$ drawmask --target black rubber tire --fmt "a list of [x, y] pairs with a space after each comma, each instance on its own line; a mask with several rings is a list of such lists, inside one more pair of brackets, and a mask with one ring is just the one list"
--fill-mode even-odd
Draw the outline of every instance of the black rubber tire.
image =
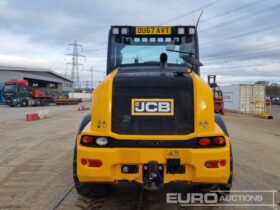
[[[75, 142], [75, 145], [73, 159], [73, 177], [75, 189], [76, 189], [78, 194], [89, 197], [106, 197], [108, 190], [108, 185], [106, 184], [85, 183], [80, 182], [77, 175], [77, 146]], [[78, 133], [79, 135], [82, 131], [91, 120], [91, 116], [90, 115], [86, 115], [82, 121], [78, 131]]]
[[[227, 191], [231, 191], [230, 190], [232, 186], [233, 172], [233, 158], [232, 151], [232, 147], [230, 144], [230, 176], [229, 180], [227, 184], [217, 186], [217, 188], [221, 190]], [[227, 136], [229, 137], [229, 134], [226, 125], [223, 120], [221, 116], [217, 114], [215, 114], [215, 121], [220, 127]], [[228, 193], [224, 193], [222, 192], [218, 194], [222, 195], [229, 194], [229, 192]]]
[[228, 182], [228, 185], [231, 185], [227, 187], [231, 188], [232, 187], [233, 175], [233, 156], [232, 151], [232, 147], [230, 144], [230, 174], [231, 172], [230, 178]]
[[74, 149], [73, 164], [73, 175], [74, 185], [77, 192], [79, 194], [83, 196], [90, 197], [106, 197], [108, 190], [108, 185], [104, 184], [85, 183], [80, 182], [77, 175], [77, 149], [76, 144]]
[[78, 136], [82, 131], [87, 125], [91, 120], [91, 115], [89, 114], [85, 116], [82, 121], [78, 130]]
[[[233, 158], [232, 151], [232, 147], [230, 144], [230, 174], [231, 172], [230, 178], [227, 184], [225, 185], [221, 185], [222, 190], [230, 190], [232, 186], [233, 172]], [[217, 114], [215, 114], [215, 121], [220, 127], [229, 138], [229, 134], [226, 126], [221, 116]]]
[[227, 136], [229, 136], [229, 134], [226, 126], [221, 116], [217, 114], [215, 114], [215, 121], [220, 127]]
[[228, 195], [229, 193], [230, 195], [230, 191], [232, 187], [233, 175], [233, 159], [232, 152], [232, 148], [230, 145], [230, 177], [227, 184], [219, 185], [218, 185], [216, 190], [221, 190], [218, 194], [219, 197]]

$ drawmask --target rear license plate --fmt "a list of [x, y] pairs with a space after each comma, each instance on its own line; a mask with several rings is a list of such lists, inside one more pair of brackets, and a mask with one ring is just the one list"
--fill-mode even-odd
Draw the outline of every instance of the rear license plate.
[[139, 26], [137, 27], [136, 28], [136, 35], [170, 35], [171, 33], [171, 27], [159, 26]]

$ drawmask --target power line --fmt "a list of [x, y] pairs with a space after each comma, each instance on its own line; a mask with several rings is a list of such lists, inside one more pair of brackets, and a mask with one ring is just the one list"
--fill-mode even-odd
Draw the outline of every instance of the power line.
[[92, 66], [89, 70], [85, 70], [83, 71], [91, 72], [91, 88], [93, 88], [93, 81], [97, 81], [93, 79], [93, 74], [94, 72], [98, 73], [102, 73], [104, 77], [105, 72], [97, 70], [93, 70], [93, 68]]
[[279, 52], [280, 50], [280, 49], [274, 48], [271, 50], [255, 51], [247, 53], [243, 53], [229, 54], [230, 55], [225, 54], [225, 56], [215, 56], [207, 57], [209, 58], [205, 60], [222, 60], [226, 58], [230, 57], [230, 59], [237, 58], [241, 57], [241, 58], [249, 56], [260, 55], [266, 54], [269, 53]]
[[271, 26], [265, 27], [251, 31], [249, 31], [244, 33], [240, 33], [232, 36], [226, 37], [220, 38], [222, 39], [217, 39], [212, 41], [201, 43], [200, 46], [204, 46], [207, 45], [212, 44], [223, 41], [229, 41], [242, 37], [242, 38], [246, 36], [247, 36], [261, 32], [267, 32], [267, 31], [276, 29], [280, 27], [280, 25], [275, 25]]
[[216, 0], [210, 3], [208, 3], [200, 7], [193, 10], [187, 12], [175, 17], [165, 21], [160, 24], [161, 25], [172, 22], [183, 17], [187, 16], [196, 12], [198, 12], [210, 7], [224, 0]]
[[102, 57], [90, 56], [88, 56], [86, 57], [93, 58], [96, 60], [106, 60], [107, 59], [106, 55]]
[[88, 48], [84, 51], [90, 51], [99, 52], [105, 50], [107, 50], [107, 47], [102, 47], [104, 48]]
[[96, 44], [88, 45], [85, 47], [84, 46], [84, 50], [88, 49], [89, 48], [94, 48], [98, 47], [98, 48], [102, 47], [106, 47], [107, 45], [108, 44], [94, 43]]
[[[206, 69], [200, 70], [205, 74], [214, 74], [225, 75], [229, 75], [234, 74], [236, 77], [236, 73], [242, 71], [242, 77], [246, 75], [256, 76], [261, 75], [264, 77], [280, 77], [280, 75], [277, 71], [277, 69], [273, 69], [266, 67], [262, 68], [262, 71], [258, 71], [261, 70], [257, 67], [259, 66], [254, 66], [256, 67], [250, 67], [249, 71], [248, 72], [248, 68], [241, 68], [237, 70], [233, 70], [217, 69], [213, 71], [212, 70], [208, 71]], [[273, 72], [271, 71], [272, 69], [273, 71]], [[270, 73], [269, 71], [270, 69]]]
[[224, 58], [224, 61], [218, 61], [222, 59], [210, 59], [214, 61], [207, 63], [206, 61], [205, 65], [215, 64], [219, 63], [217, 64], [225, 63], [236, 62], [237, 58], [240, 63], [240, 60], [248, 60], [258, 58], [273, 58], [275, 56], [279, 56], [280, 54], [280, 50], [273, 50], [275, 51], [270, 51], [265, 53], [257, 54], [251, 54], [239, 56], [228, 58]]
[[248, 51], [249, 49], [249, 53], [251, 51], [255, 52], [253, 51], [257, 51], [256, 52], [260, 49], [266, 50], [269, 49], [276, 49], [274, 48], [280, 46], [280, 45], [279, 41], [274, 42], [268, 42], [260, 44], [247, 46], [246, 47], [236, 48], [235, 48], [231, 50], [227, 50], [229, 51], [214, 54], [210, 54], [202, 56], [202, 55], [200, 56], [204, 58], [218, 57], [222, 57], [237, 53], [240, 54], [240, 52]]
[[224, 52], [224, 54], [222, 55], [216, 55], [205, 57], [202, 56], [203, 59], [210, 60], [220, 60], [226, 58], [224, 57], [228, 58], [226, 57], [235, 58], [242, 57], [250, 55], [255, 55], [269, 53], [274, 52], [276, 51], [277, 53], [280, 49], [280, 48], [276, 48], [274, 47], [272, 48], [266, 48], [262, 50], [256, 51], [258, 50], [254, 50], [244, 53], [240, 52], [242, 53], [232, 53], [232, 54]]
[[[81, 83], [83, 87], [88, 88], [89, 88], [89, 80], [82, 80]], [[95, 84], [100, 82], [102, 80], [93, 80]], [[92, 90], [94, 88], [94, 84], [91, 88]]]
[[91, 45], [84, 47], [84, 51], [95, 49], [107, 49], [107, 44], [93, 44], [95, 45]]
[[232, 13], [243, 9], [248, 8], [262, 2], [267, 1], [265, 0], [258, 0], [253, 2], [252, 2], [239, 7], [237, 7], [231, 10], [227, 11], [223, 13], [221, 13], [206, 19], [200, 21], [201, 24], [203, 24], [212, 20], [215, 19], [228, 15]]
[[[204, 68], [204, 70], [210, 70], [223, 69], [224, 72], [224, 70], [239, 69], [246, 68], [251, 67], [249, 68], [253, 67], [257, 67], [268, 66], [268, 64], [271, 65], [278, 64], [280, 67], [279, 61], [274, 61], [276, 62], [268, 62], [256, 63], [254, 62], [253, 64], [236, 65], [225, 66], [225, 65], [220, 66], [216, 66], [220, 64], [221, 63], [217, 63], [213, 65], [209, 65], [201, 68]], [[243, 63], [239, 61], [238, 61], [238, 64]]]
[[220, 27], [225, 26], [227, 26], [231, 24], [229, 23], [235, 22], [239, 20], [242, 20], [243, 21], [253, 17], [257, 15], [259, 15], [265, 12], [266, 12], [277, 9], [280, 7], [280, 4], [276, 4], [276, 5], [271, 6], [267, 8], [256, 11], [252, 14], [251, 13], [247, 14], [244, 15], [228, 21], [226, 21], [222, 23], [215, 25], [212, 26], [202, 30], [200, 30], [200, 33], [202, 33], [202, 32], [211, 30], [215, 29], [215, 30]]
[[55, 64], [54, 64], [51, 66], [50, 67], [51, 69], [55, 69], [55, 68], [63, 63], [64, 63], [65, 59], [65, 56], [62, 57], [56, 60]]

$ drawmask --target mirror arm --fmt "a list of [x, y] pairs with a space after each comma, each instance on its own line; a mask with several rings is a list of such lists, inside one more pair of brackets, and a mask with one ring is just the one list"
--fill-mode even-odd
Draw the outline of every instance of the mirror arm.
[[174, 52], [181, 53], [188, 55], [193, 55], [197, 56], [197, 53], [191, 53], [177, 50], [173, 50], [167, 49], [166, 51]]

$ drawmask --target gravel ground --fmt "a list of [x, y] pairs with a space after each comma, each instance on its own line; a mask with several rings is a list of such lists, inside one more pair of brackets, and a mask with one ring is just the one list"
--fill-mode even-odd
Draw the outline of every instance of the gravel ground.
[[[0, 209], [49, 209], [53, 204], [72, 184], [72, 160], [74, 141], [77, 129], [82, 119], [89, 111], [81, 112], [76, 111], [78, 106], [63, 106], [59, 107], [49, 107], [52, 117], [47, 119], [30, 122], [24, 121], [24, 115], [19, 115], [23, 110], [30, 111], [29, 108], [7, 108], [0, 107], [0, 116], [1, 120], [0, 133]], [[234, 159], [234, 173], [233, 190], [280, 190], [280, 116], [272, 120], [259, 119], [246, 115], [227, 113], [224, 117], [230, 132]], [[171, 185], [164, 189], [153, 193], [141, 191], [134, 183], [113, 186], [108, 198], [86, 198], [78, 196], [73, 189], [58, 209], [135, 209], [138, 205], [138, 209], [184, 209], [184, 208], [165, 203], [165, 192], [182, 192], [182, 186]], [[221, 207], [218, 209], [241, 209], [232, 207]], [[241, 207], [245, 209], [257, 209], [252, 207]], [[278, 192], [276, 202], [280, 201]], [[140, 195], [142, 203], [138, 204]], [[16, 112], [11, 114], [9, 109]], [[206, 209], [214, 209], [212, 206]]]
[[[41, 106], [37, 107], [38, 106], [32, 107], [10, 107], [7, 105], [0, 105], [0, 122], [3, 121], [18, 119], [25, 119], [26, 114], [31, 112], [43, 110], [47, 109], [51, 112], [49, 113], [55, 115], [55, 114], [67, 111], [74, 111], [78, 109], [78, 105], [58, 105], [60, 106], [55, 105], [45, 106], [46, 107]], [[87, 106], [85, 107], [90, 107], [91, 102], [85, 102], [83, 103]]]

